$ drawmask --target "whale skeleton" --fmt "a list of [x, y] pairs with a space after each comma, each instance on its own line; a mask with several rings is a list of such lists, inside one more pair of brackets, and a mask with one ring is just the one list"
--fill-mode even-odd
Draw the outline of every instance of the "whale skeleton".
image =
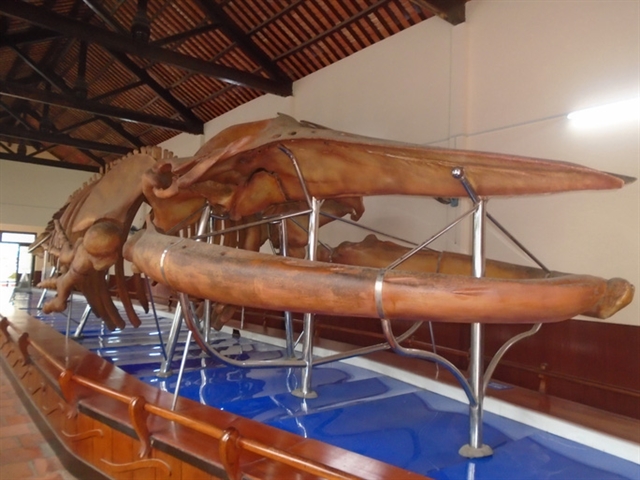
[[[570, 163], [498, 154], [417, 146], [353, 135], [281, 116], [273, 119], [232, 126], [211, 139], [192, 157], [178, 158], [166, 152], [142, 151], [125, 159], [88, 187], [77, 192], [54, 220], [45, 247], [61, 260], [66, 274], [46, 281], [46, 286], [59, 288], [59, 297], [44, 305], [47, 310], [61, 310], [72, 286], [80, 283], [97, 313], [111, 326], [125, 326], [106, 294], [104, 271], [115, 263], [119, 291], [124, 288], [122, 258], [126, 258], [149, 277], [181, 292], [181, 310], [201, 346], [207, 344], [199, 335], [187, 295], [220, 305], [243, 305], [275, 310], [304, 313], [303, 359], [291, 358], [283, 364], [304, 366], [299, 396], [310, 397], [314, 313], [380, 318], [387, 341], [381, 348], [391, 347], [399, 353], [437, 361], [449, 369], [460, 382], [469, 399], [471, 422], [469, 445], [460, 451], [466, 456], [490, 455], [481, 436], [482, 401], [486, 384], [482, 377], [482, 325], [488, 323], [536, 323], [533, 328], [504, 345], [486, 372], [491, 373], [498, 359], [516, 341], [535, 332], [541, 323], [561, 321], [582, 314], [606, 319], [632, 300], [634, 287], [624, 280], [505, 267], [484, 259], [484, 223], [487, 218], [486, 201], [489, 197], [546, 194], [570, 191], [618, 189], [636, 179], [603, 172]], [[332, 251], [333, 263], [317, 261], [317, 232], [320, 224], [349, 215], [356, 221], [364, 212], [363, 195], [426, 195], [441, 199], [469, 197], [475, 206], [461, 218], [473, 217], [473, 255], [464, 261], [469, 276], [440, 262], [437, 271], [411, 268], [428, 242], [388, 264], [379, 264], [394, 248], [380, 243], [372, 256], [345, 255], [346, 246]], [[471, 323], [472, 332], [470, 381], [443, 357], [402, 347], [390, 324], [397, 319], [415, 321], [414, 328], [427, 321]], [[210, 224], [232, 226], [222, 245], [165, 235], [178, 225], [191, 223], [204, 208], [198, 233], [212, 235]], [[256, 253], [270, 236], [269, 225], [280, 222], [279, 250], [306, 259]], [[136, 209], [144, 201], [151, 205], [152, 215], [145, 230], [126, 240]], [[299, 209], [309, 215], [307, 224], [293, 223]], [[134, 326], [138, 322], [128, 297], [123, 300]], [[127, 189], [119, 194], [119, 179], [125, 177]], [[323, 201], [333, 213], [320, 217]], [[366, 242], [355, 251], [369, 248]]]
[[[43, 287], [57, 289], [58, 296], [44, 304], [44, 311], [63, 311], [73, 286], [81, 289], [98, 315], [112, 328], [126, 325], [109, 299], [104, 272], [115, 264], [118, 289], [130, 321], [136, 327], [139, 323], [125, 285], [121, 250], [138, 207], [144, 201], [152, 207], [154, 225], [167, 233], [178, 224], [194, 222], [194, 217], [207, 201], [228, 223], [245, 224], [258, 217], [289, 208], [299, 202], [310, 204], [311, 196], [332, 205], [336, 217], [350, 216], [356, 221], [364, 211], [362, 196], [392, 194], [429, 196], [446, 198], [467, 196], [471, 187], [481, 197], [537, 194], [579, 190], [618, 189], [633, 180], [628, 177], [605, 173], [574, 164], [507, 155], [417, 146], [348, 134], [280, 115], [276, 118], [232, 126], [212, 138], [192, 157], [178, 158], [169, 152], [149, 147], [110, 164], [109, 170], [72, 195], [47, 228], [48, 239], [40, 246], [58, 260], [60, 276], [44, 279]], [[268, 237], [263, 226], [242, 230], [241, 236], [226, 245], [257, 251]], [[303, 255], [308, 236], [289, 221], [287, 225], [290, 255]], [[464, 168], [466, 183], [450, 173], [456, 168]], [[137, 282], [138, 297], [144, 297], [145, 289]], [[325, 216], [320, 222], [332, 221]]]

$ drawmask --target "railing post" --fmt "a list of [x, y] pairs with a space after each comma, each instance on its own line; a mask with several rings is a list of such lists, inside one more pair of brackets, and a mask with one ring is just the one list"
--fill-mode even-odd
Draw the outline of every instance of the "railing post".
[[70, 419], [77, 415], [77, 401], [74, 389], [72, 384], [73, 380], [73, 373], [70, 369], [65, 369], [58, 375], [58, 381], [62, 395], [68, 405], [67, 414], [67, 418]]
[[128, 410], [131, 422], [140, 442], [140, 448], [137, 456], [142, 459], [148, 457], [151, 450], [150, 434], [147, 425], [148, 413], [145, 408], [147, 402], [145, 398], [141, 396], [137, 396], [132, 398], [128, 405]]
[[237, 429], [230, 427], [223, 432], [219, 442], [219, 453], [221, 461], [230, 480], [239, 480], [242, 478], [240, 470], [240, 465], [239, 460], [241, 449], [239, 444], [240, 434]]

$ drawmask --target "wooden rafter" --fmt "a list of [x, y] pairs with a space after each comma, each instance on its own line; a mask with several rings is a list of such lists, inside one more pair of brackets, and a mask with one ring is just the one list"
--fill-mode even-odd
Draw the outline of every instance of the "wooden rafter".
[[212, 21], [218, 22], [221, 30], [248, 55], [262, 67], [272, 78], [285, 82], [291, 82], [285, 72], [262, 51], [233, 21], [224, 11], [221, 7], [211, 0], [196, 0], [201, 7]]
[[292, 95], [292, 86], [291, 82], [276, 81], [222, 65], [216, 65], [200, 59], [169, 50], [138, 42], [133, 42], [130, 38], [71, 19], [32, 5], [19, 0], [3, 0], [0, 4], [0, 13], [13, 17], [40, 27], [52, 30], [111, 49], [144, 58], [150, 61], [164, 63], [182, 69], [217, 78], [227, 83], [252, 88], [266, 92], [284, 96]]
[[99, 172], [99, 167], [92, 166], [48, 159], [36, 158], [26, 155], [8, 153], [0, 152], [0, 159], [5, 160], [31, 164], [40, 165], [58, 168], [63, 168], [91, 172]]
[[0, 81], [0, 94], [46, 104], [69, 108], [102, 116], [114, 118], [124, 121], [131, 121], [155, 126], [161, 128], [196, 134], [202, 134], [202, 128], [194, 128], [182, 122], [140, 112], [103, 104], [63, 94], [57, 94], [32, 88], [12, 82]]
[[23, 128], [4, 126], [0, 132], [0, 138], [11, 139], [15, 139], [48, 143], [71, 146], [79, 149], [96, 151], [123, 155], [129, 152], [130, 148], [86, 140], [78, 139], [63, 134], [34, 131]]

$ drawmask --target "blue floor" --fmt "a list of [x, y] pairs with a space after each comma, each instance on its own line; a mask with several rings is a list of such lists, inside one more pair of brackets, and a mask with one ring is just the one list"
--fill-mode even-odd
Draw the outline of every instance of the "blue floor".
[[[302, 436], [319, 440], [440, 480], [543, 480], [548, 479], [577, 480], [640, 479], [640, 465], [619, 458], [487, 412], [484, 418], [484, 441], [494, 449], [494, 456], [470, 461], [458, 455], [458, 449], [468, 441], [468, 409], [466, 405], [369, 370], [338, 362], [316, 367], [313, 372], [313, 387], [319, 398], [303, 400], [289, 393], [299, 384], [299, 371], [284, 368], [242, 369], [228, 366], [208, 358], [202, 358], [198, 349], [192, 346], [180, 391], [183, 396]], [[148, 383], [169, 392], [175, 392], [177, 374], [165, 379], [155, 376], [164, 355], [154, 317], [142, 314], [143, 326], [138, 329], [129, 328], [111, 333], [92, 315], [79, 343]], [[280, 358], [284, 353], [277, 347], [217, 332], [211, 339], [216, 348], [235, 358]], [[64, 333], [67, 321], [66, 315], [36, 315], [37, 296], [33, 295], [28, 303], [26, 296], [17, 296], [16, 306], [32, 304], [30, 313]], [[72, 311], [71, 332], [84, 311], [84, 303], [75, 302]], [[171, 320], [159, 317], [160, 333], [166, 342]], [[176, 373], [185, 345], [181, 343], [173, 365]]]

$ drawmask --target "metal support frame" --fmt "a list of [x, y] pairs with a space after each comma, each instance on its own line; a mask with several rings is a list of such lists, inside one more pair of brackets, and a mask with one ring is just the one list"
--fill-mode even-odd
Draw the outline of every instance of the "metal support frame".
[[[186, 294], [180, 293], [179, 296], [186, 326], [194, 333], [194, 339], [203, 350], [207, 351], [212, 357], [217, 359], [226, 364], [237, 367], [244, 368], [282, 368], [305, 367], [306, 363], [303, 359], [293, 358], [288, 358], [264, 360], [238, 360], [225, 356], [208, 344], [204, 343], [201, 334], [197, 328], [198, 320]], [[320, 365], [386, 350], [390, 348], [389, 343], [386, 342], [360, 348], [315, 359], [312, 365]], [[396, 340], [402, 342], [414, 334], [417, 329], [421, 326], [421, 322], [417, 322], [400, 336]]]
[[[288, 218], [308, 214], [311, 210], [305, 210], [298, 212], [270, 217], [243, 225], [220, 229], [222, 230], [212, 231], [210, 221], [211, 214], [210, 206], [205, 206], [201, 212], [200, 220], [198, 225], [197, 234], [193, 239], [197, 241], [207, 240], [208, 243], [216, 236], [224, 235], [236, 232], [249, 227], [277, 222], [283, 222]], [[190, 313], [190, 309], [186, 309], [183, 301], [180, 301], [177, 305], [166, 346], [166, 354], [159, 371], [156, 375], [162, 378], [172, 377], [173, 373], [171, 366], [177, 345], [184, 317], [182, 312], [186, 312], [194, 321], [192, 324], [194, 328], [199, 330], [199, 320], [195, 322], [195, 314]], [[196, 340], [202, 348], [207, 342], [199, 337], [199, 332], [195, 332]], [[210, 349], [203, 348], [209, 355], [216, 356]], [[163, 253], [163, 258], [168, 254], [168, 250]], [[220, 359], [225, 361], [224, 357]]]
[[[284, 312], [285, 331], [289, 322], [291, 327], [287, 330], [286, 348], [286, 358], [254, 361], [250, 360], [239, 361], [224, 355], [211, 347], [199, 328], [200, 321], [197, 317], [186, 294], [179, 293], [180, 302], [177, 308], [168, 342], [167, 360], [163, 364], [158, 376], [166, 377], [172, 375], [168, 368], [174, 353], [179, 329], [183, 319], [197, 344], [209, 355], [227, 364], [242, 368], [303, 368], [301, 387], [293, 393], [304, 398], [311, 398], [316, 394], [311, 389], [311, 378], [312, 366], [323, 364], [369, 354], [391, 348], [390, 342], [386, 342], [320, 358], [313, 359], [313, 315], [306, 314], [303, 321], [304, 327], [299, 340], [303, 342], [303, 354], [301, 360], [296, 357], [294, 351], [297, 342], [294, 342], [292, 320], [290, 312]], [[310, 215], [308, 236], [308, 258], [314, 262], [316, 258], [317, 247], [319, 243], [318, 237], [319, 217], [321, 213], [322, 201], [314, 198], [310, 195], [296, 158], [287, 148], [281, 145], [280, 150], [289, 157], [298, 177], [309, 208], [297, 212], [268, 217], [246, 224], [213, 231], [209, 225], [209, 232], [203, 232], [200, 227], [204, 224], [204, 216], [202, 214], [198, 230], [198, 235], [192, 238], [200, 241], [227, 234], [258, 225], [270, 224], [278, 224], [280, 228], [281, 249], [279, 255], [287, 256], [286, 237], [286, 220], [305, 215]], [[415, 333], [422, 323], [417, 322], [395, 340], [402, 342]], [[164, 251], [163, 258], [169, 253]]]
[[[165, 355], [159, 371], [156, 376], [163, 378], [171, 377], [173, 373], [171, 366], [177, 345], [183, 321], [183, 305], [180, 301], [176, 307], [166, 347], [163, 350]], [[200, 241], [204, 239], [208, 242], [212, 238], [207, 236], [208, 230], [210, 229], [211, 215], [211, 206], [207, 203], [201, 212], [200, 219], [198, 223], [196, 241]], [[205, 330], [205, 337], [208, 341], [210, 322], [210, 301], [205, 299]], [[186, 357], [189, 346], [187, 345], [183, 354]], [[191, 334], [189, 332], [188, 337], [190, 343]], [[163, 254], [163, 260], [167, 252], [166, 250]], [[179, 372], [179, 377], [181, 377], [182, 372]]]
[[[463, 446], [459, 451], [462, 456], [472, 458], [479, 458], [489, 456], [493, 454], [491, 447], [483, 443], [483, 413], [484, 393], [483, 389], [484, 381], [483, 375], [484, 327], [481, 323], [475, 322], [470, 325], [470, 342], [470, 359], [469, 372], [471, 389], [476, 400], [475, 405], [469, 405], [469, 443]], [[479, 198], [475, 198], [476, 208], [473, 219], [472, 275], [476, 278], [482, 278], [485, 274], [485, 236], [486, 200]]]
[[[294, 352], [295, 348], [294, 337], [292, 312], [286, 310], [284, 313], [285, 334], [286, 342], [286, 353], [288, 358], [294, 358], [295, 354]], [[288, 255], [288, 237], [286, 224], [286, 220], [282, 220], [279, 222], [280, 242], [280, 254], [286, 258]]]
[[[431, 352], [412, 348], [401, 347], [401, 343], [415, 333], [423, 322], [416, 322], [398, 338], [394, 335], [390, 321], [384, 317], [382, 294], [384, 275], [424, 248], [468, 217], [472, 216], [473, 227], [472, 250], [472, 273], [475, 278], [482, 278], [485, 273], [485, 226], [488, 219], [546, 272], [547, 268], [486, 211], [486, 200], [478, 196], [470, 182], [466, 178], [462, 168], [454, 168], [451, 174], [461, 182], [474, 207], [427, 240], [418, 245], [379, 273], [374, 285], [375, 299], [386, 342], [313, 360], [314, 314], [304, 313], [302, 338], [302, 358], [295, 357], [291, 313], [285, 311], [286, 349], [285, 358], [266, 360], [238, 360], [225, 356], [209, 345], [209, 340], [199, 327], [200, 322], [187, 295], [180, 292], [180, 302], [177, 308], [168, 343], [169, 351], [159, 376], [165, 376], [172, 358], [183, 317], [189, 331], [174, 400], [175, 405], [190, 343], [193, 338], [206, 353], [229, 365], [245, 368], [265, 368], [282, 367], [302, 369], [300, 386], [292, 390], [292, 394], [304, 399], [315, 398], [317, 394], [311, 387], [312, 366], [372, 353], [390, 348], [398, 354], [428, 360], [444, 366], [458, 381], [469, 401], [469, 443], [460, 448], [459, 453], [465, 457], [478, 458], [493, 455], [491, 447], [483, 443], [483, 407], [486, 390], [495, 368], [507, 350], [517, 342], [534, 334], [540, 329], [541, 324], [536, 324], [530, 330], [510, 338], [496, 353], [485, 372], [483, 364], [483, 324], [474, 321], [471, 325], [469, 379], [454, 365], [435, 351]], [[295, 156], [282, 145], [279, 149], [290, 158], [300, 181], [309, 209], [298, 212], [269, 217], [248, 224], [212, 231], [209, 219], [210, 211], [203, 212], [199, 226], [197, 240], [210, 239], [214, 236], [224, 235], [257, 225], [268, 224], [278, 224], [280, 228], [280, 254], [287, 256], [287, 243], [286, 220], [309, 213], [309, 222], [307, 250], [309, 260], [315, 261], [318, 243], [318, 228], [322, 202], [310, 195]], [[208, 232], [202, 229], [206, 225]], [[165, 251], [162, 258], [169, 252]]]
[[376, 300], [384, 334], [394, 351], [398, 354], [428, 360], [443, 366], [452, 373], [463, 389], [469, 401], [469, 443], [460, 448], [459, 453], [467, 458], [479, 458], [493, 455], [491, 447], [483, 443], [483, 405], [487, 387], [497, 365], [507, 351], [517, 342], [538, 332], [542, 323], [534, 324], [531, 329], [515, 336], [503, 344], [493, 357], [485, 372], [483, 366], [483, 351], [484, 347], [483, 324], [475, 322], [470, 325], [471, 333], [469, 379], [453, 364], [438, 354], [416, 349], [402, 347], [400, 338], [396, 338], [393, 334], [390, 321], [384, 318], [382, 307], [382, 283], [385, 272], [398, 266], [404, 261], [429, 244], [469, 215], [473, 213], [472, 264], [472, 273], [475, 278], [482, 278], [485, 273], [485, 228], [487, 218], [526, 254], [545, 271], [550, 271], [486, 211], [486, 200], [478, 196], [471, 184], [465, 176], [462, 168], [453, 168], [452, 175], [460, 181], [474, 205], [473, 209], [457, 219], [432, 237], [403, 256], [380, 273], [376, 282], [375, 289]]
[[171, 367], [182, 325], [183, 318], [182, 315], [182, 306], [179, 302], [176, 307], [176, 308], [170, 330], [169, 336], [166, 345], [166, 355], [156, 376], [163, 378], [171, 377], [173, 374]]

